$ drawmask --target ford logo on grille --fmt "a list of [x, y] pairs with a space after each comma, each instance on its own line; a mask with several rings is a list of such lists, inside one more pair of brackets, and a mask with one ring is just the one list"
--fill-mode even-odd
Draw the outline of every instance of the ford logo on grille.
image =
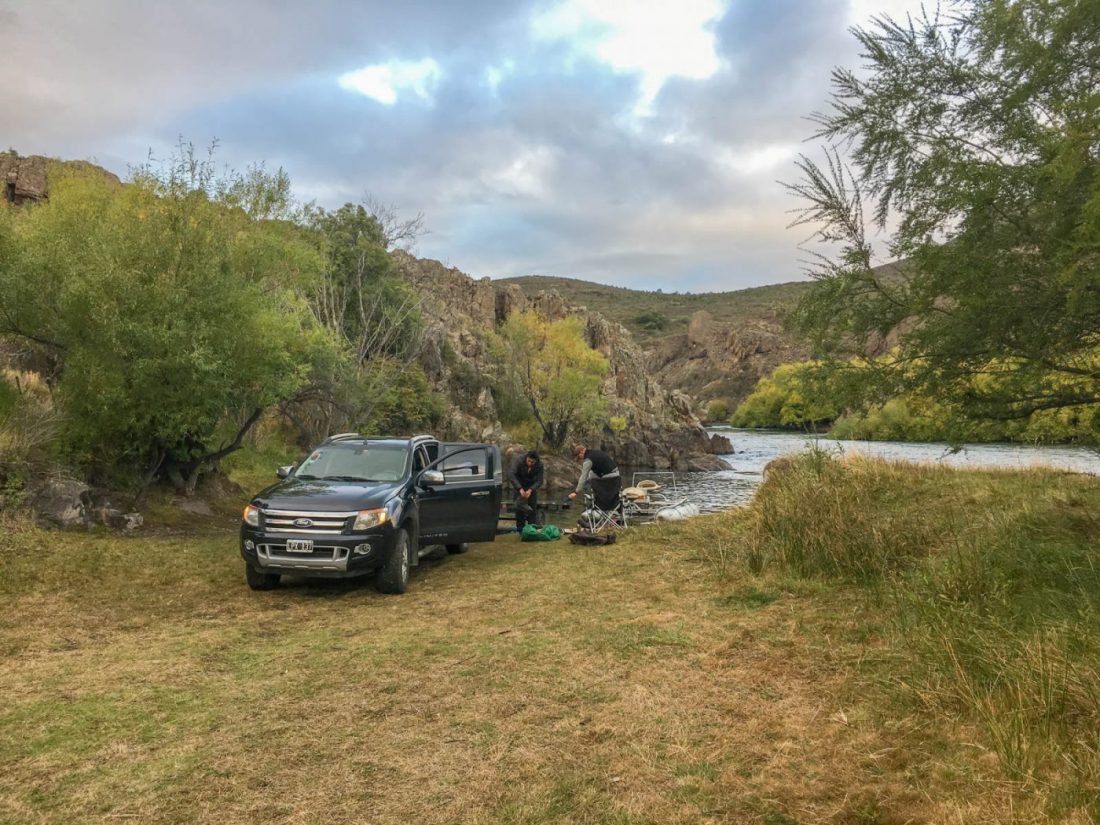
[[307, 528], [313, 526], [313, 520], [306, 518], [300, 518], [293, 522], [294, 526], [298, 527]]

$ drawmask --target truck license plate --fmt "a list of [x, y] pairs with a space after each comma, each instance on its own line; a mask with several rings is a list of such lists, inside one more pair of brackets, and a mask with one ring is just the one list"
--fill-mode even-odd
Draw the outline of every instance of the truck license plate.
[[313, 546], [313, 540], [296, 540], [288, 539], [286, 548], [287, 552], [296, 553], [308, 553], [312, 552]]

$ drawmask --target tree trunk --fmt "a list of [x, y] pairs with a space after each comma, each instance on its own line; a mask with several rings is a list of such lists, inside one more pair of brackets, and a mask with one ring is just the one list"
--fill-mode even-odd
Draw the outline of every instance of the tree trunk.
[[167, 450], [162, 447], [157, 447], [154, 452], [154, 458], [149, 469], [143, 479], [137, 494], [132, 503], [132, 510], [139, 510], [144, 501], [145, 497], [152, 482], [163, 463], [167, 454]]

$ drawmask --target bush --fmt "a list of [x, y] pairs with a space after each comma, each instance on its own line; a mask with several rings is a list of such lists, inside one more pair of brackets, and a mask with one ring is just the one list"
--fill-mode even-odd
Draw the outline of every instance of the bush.
[[770, 375], [760, 379], [753, 391], [734, 411], [729, 423], [736, 427], [809, 429], [830, 424], [839, 415], [839, 410], [816, 373], [817, 365], [811, 361], [805, 363], [780, 365]]
[[648, 310], [641, 313], [634, 318], [634, 323], [642, 329], [652, 332], [657, 332], [665, 330], [669, 326], [670, 322], [669, 318], [662, 313], [656, 310]]
[[0, 510], [15, 510], [23, 504], [28, 490], [40, 476], [45, 475], [53, 461], [59, 421], [49, 402], [49, 397], [39, 379], [33, 374], [0, 373]]
[[728, 402], [724, 399], [714, 399], [708, 403], [706, 410], [706, 418], [708, 422], [725, 422], [729, 419], [731, 414], [729, 408]]

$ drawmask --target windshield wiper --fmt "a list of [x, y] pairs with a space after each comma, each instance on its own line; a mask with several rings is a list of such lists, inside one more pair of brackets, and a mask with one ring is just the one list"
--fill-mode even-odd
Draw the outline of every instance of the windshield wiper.
[[344, 475], [326, 475], [322, 480], [358, 481], [369, 481], [370, 479], [356, 476]]
[[300, 480], [316, 480], [319, 478], [315, 475], [303, 474], [297, 474], [293, 477]]

